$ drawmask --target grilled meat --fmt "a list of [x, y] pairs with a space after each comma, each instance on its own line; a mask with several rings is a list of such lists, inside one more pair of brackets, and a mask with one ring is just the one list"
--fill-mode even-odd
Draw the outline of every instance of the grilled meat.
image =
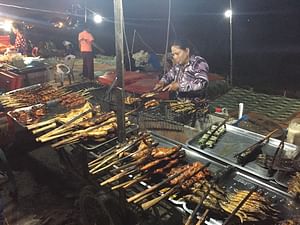
[[[178, 168], [173, 168], [168, 175], [169, 176], [171, 176], [178, 173], [182, 173], [179, 176], [171, 180], [170, 183], [171, 185], [175, 185], [188, 178], [192, 176], [195, 172], [199, 170], [204, 166], [202, 163], [198, 162], [194, 162], [194, 163], [182, 166]], [[201, 172], [200, 170], [199, 174]], [[199, 176], [201, 176], [200, 174]]]
[[288, 184], [288, 191], [295, 199], [299, 200], [300, 198], [300, 172], [297, 172], [291, 179]]

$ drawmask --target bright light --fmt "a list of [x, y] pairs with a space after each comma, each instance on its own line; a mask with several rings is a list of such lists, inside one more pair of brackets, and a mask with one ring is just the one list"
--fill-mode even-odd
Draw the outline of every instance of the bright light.
[[103, 21], [103, 17], [101, 15], [97, 14], [95, 14], [94, 17], [94, 22], [97, 23], [101, 23]]
[[60, 21], [54, 24], [55, 29], [56, 28], [62, 29], [64, 27], [64, 23]]
[[0, 22], [0, 28], [8, 32], [10, 32], [12, 28], [12, 21], [3, 21], [5, 22]]
[[228, 18], [232, 17], [232, 10], [226, 10], [224, 14], [226, 18]]

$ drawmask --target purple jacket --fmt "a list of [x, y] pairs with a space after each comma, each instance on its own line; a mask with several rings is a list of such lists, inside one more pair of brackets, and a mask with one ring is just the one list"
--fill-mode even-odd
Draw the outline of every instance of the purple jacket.
[[171, 70], [162, 76], [161, 81], [165, 83], [166, 85], [172, 83], [170, 82], [177, 81], [179, 84], [179, 92], [199, 91], [208, 87], [208, 75], [209, 67], [205, 59], [199, 56], [191, 56], [188, 64], [184, 66], [176, 64], [170, 69]]

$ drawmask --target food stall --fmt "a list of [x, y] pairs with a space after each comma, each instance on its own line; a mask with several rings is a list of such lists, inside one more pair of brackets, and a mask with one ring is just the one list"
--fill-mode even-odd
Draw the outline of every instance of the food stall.
[[[162, 219], [178, 213], [182, 216], [176, 218], [186, 224], [202, 223], [217, 224], [275, 224], [299, 214], [299, 186], [297, 156], [299, 150], [296, 146], [271, 137], [262, 135], [227, 124], [225, 120], [221, 122], [207, 121], [207, 128], [200, 130], [185, 143], [162, 136], [155, 131], [149, 132], [145, 123], [147, 119], [156, 121], [157, 128], [176, 131], [179, 135], [192, 128], [188, 126], [195, 116], [204, 117], [203, 111], [193, 114], [195, 106], [189, 105], [182, 111], [179, 103], [156, 99], [156, 93], [147, 93], [138, 96], [127, 93], [125, 99], [126, 119], [126, 141], [120, 144], [116, 137], [116, 119], [114, 111], [116, 108], [114, 88], [108, 93], [108, 88], [95, 83], [85, 83], [58, 89], [48, 86], [37, 85], [9, 92], [1, 96], [1, 102], [9, 110], [6, 114], [30, 133], [39, 144], [50, 144], [73, 173], [85, 181], [89, 188], [83, 188], [80, 202], [87, 224], [98, 224], [103, 223], [102, 217], [92, 212], [98, 207], [91, 206], [91, 202], [96, 199], [102, 210], [100, 215], [108, 216], [110, 222], [121, 218], [114, 210], [108, 207], [103, 199], [99, 197], [99, 192], [113, 201], [113, 206], [118, 209], [123, 205], [139, 215], [151, 214], [153, 220], [158, 218]], [[81, 152], [78, 164], [73, 164], [74, 152]], [[171, 125], [163, 125], [159, 127], [158, 123]], [[37, 98], [31, 99], [32, 94]]]
[[50, 81], [51, 77], [51, 65], [45, 62], [45, 60], [41, 58], [26, 57], [21, 55], [18, 53], [9, 53], [8, 55], [4, 55], [0, 57], [1, 64], [0, 73], [0, 87], [3, 92], [14, 90], [20, 88]]

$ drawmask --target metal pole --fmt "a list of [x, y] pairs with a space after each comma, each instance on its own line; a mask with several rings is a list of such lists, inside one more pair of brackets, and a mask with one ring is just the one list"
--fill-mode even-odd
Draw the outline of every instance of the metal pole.
[[134, 46], [135, 42], [136, 30], [134, 29], [133, 37], [131, 49], [131, 54], [133, 54]]
[[124, 72], [124, 59], [123, 36], [123, 22], [124, 24], [123, 11], [122, 0], [114, 0], [114, 10], [115, 32], [115, 40], [116, 62], [116, 69], [117, 83], [116, 94], [117, 100], [116, 98], [117, 106], [117, 116], [118, 134], [119, 142], [123, 143], [123, 141], [124, 143], [126, 138], [125, 125], [125, 119], [124, 96], [124, 78], [123, 80]]
[[169, 0], [168, 5], [168, 17], [167, 32], [166, 42], [165, 51], [164, 66], [164, 73], [168, 72], [167, 71], [167, 55], [168, 51], [169, 39], [170, 27], [171, 11], [171, 0]]
[[[230, 85], [233, 85], [233, 37], [232, 22], [232, 14], [229, 19], [230, 31]], [[230, 0], [230, 8], [231, 12], [233, 12], [232, 9], [232, 1]]]
[[85, 25], [87, 22], [87, 0], [85, 0], [85, 5], [84, 10], [85, 8], [84, 14], [85, 12], [84, 17]]

